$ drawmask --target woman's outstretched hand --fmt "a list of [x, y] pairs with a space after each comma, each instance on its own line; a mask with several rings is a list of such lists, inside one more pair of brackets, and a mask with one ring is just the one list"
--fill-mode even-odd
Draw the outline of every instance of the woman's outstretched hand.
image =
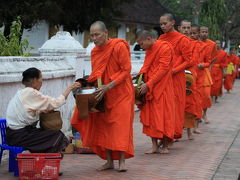
[[75, 82], [73, 83], [68, 87], [72, 90], [77, 88], [81, 88], [81, 83], [77, 82]]
[[77, 82], [75, 82], [71, 84], [66, 90], [63, 94], [63, 95], [65, 98], [66, 100], [69, 94], [72, 90], [77, 88], [81, 88], [81, 83]]

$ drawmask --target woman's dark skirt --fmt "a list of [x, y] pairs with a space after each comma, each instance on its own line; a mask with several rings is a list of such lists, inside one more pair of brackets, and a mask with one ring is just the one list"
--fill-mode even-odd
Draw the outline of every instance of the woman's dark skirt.
[[8, 145], [13, 146], [23, 147], [33, 153], [58, 153], [65, 149], [65, 148], [69, 143], [67, 139], [63, 133], [59, 130], [59, 131], [46, 130], [32, 126], [28, 126], [26, 127], [21, 129], [15, 130], [8, 128], [7, 127], [6, 138]]

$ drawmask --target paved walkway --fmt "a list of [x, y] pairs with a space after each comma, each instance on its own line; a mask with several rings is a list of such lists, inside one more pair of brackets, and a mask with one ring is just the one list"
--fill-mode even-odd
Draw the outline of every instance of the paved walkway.
[[[200, 135], [195, 135], [195, 140], [191, 141], [187, 140], [186, 135], [179, 142], [175, 143], [171, 149], [170, 154], [166, 155], [155, 154], [151, 155], [145, 155], [144, 153], [151, 145], [150, 139], [141, 133], [142, 127], [138, 117], [139, 113], [136, 113], [134, 126], [135, 152], [135, 157], [126, 161], [129, 170], [125, 173], [119, 173], [115, 170], [111, 170], [102, 172], [97, 172], [95, 169], [102, 165], [105, 162], [95, 155], [83, 155], [77, 154], [69, 155], [65, 155], [64, 159], [61, 164], [62, 170], [65, 174], [58, 179], [63, 180], [75, 180], [79, 179], [88, 180], [152, 180], [156, 179], [159, 180], [237, 180], [240, 169], [240, 95], [240, 81], [238, 80], [235, 85], [234, 91], [229, 94], [224, 93], [223, 97], [219, 99], [220, 103], [214, 105], [208, 112], [209, 116], [210, 124], [201, 124], [200, 129], [205, 133]], [[0, 180], [13, 180], [15, 179], [12, 174], [7, 172], [6, 160], [0, 168]]]

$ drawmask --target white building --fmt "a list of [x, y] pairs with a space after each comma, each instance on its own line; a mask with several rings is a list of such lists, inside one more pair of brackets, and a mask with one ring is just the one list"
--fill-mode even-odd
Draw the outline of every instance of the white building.
[[[167, 11], [158, 1], [154, 0], [140, 0], [129, 3], [123, 3], [120, 8], [124, 16], [113, 18], [119, 24], [119, 28], [113, 28], [109, 29], [109, 37], [116, 38], [121, 38], [126, 40], [132, 46], [135, 42], [135, 35], [138, 30], [146, 29], [150, 29], [154, 28], [156, 30], [160, 33], [159, 22], [159, 17], [163, 14], [167, 12]], [[33, 54], [38, 54], [38, 50], [43, 44], [46, 41], [56, 34], [56, 32], [63, 29], [62, 27], [58, 29], [54, 27], [49, 27], [48, 23], [44, 21], [37, 23], [30, 31], [25, 29], [23, 33], [23, 37], [29, 40], [30, 46], [34, 48], [31, 52]], [[82, 33], [78, 33], [72, 32], [72, 36], [85, 48], [87, 47], [90, 42], [89, 31], [85, 31]]]

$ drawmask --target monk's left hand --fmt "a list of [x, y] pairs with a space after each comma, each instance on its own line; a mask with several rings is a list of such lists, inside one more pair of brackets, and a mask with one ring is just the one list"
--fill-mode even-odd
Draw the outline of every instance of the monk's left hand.
[[149, 88], [147, 87], [146, 83], [145, 83], [141, 85], [140, 90], [141, 91], [139, 91], [141, 95], [143, 94], [147, 94], [145, 93], [147, 92]]
[[108, 90], [109, 89], [107, 85], [103, 85], [101, 88], [97, 89], [95, 93], [97, 94], [95, 97], [97, 101], [100, 101], [103, 97], [104, 95]]
[[175, 76], [176, 72], [175, 69], [172, 69], [172, 74], [174, 74]]
[[103, 97], [106, 92], [110, 89], [114, 87], [116, 83], [113, 81], [107, 85], [103, 85], [101, 88], [97, 89], [95, 93], [97, 94], [95, 97], [97, 101], [100, 101]]

